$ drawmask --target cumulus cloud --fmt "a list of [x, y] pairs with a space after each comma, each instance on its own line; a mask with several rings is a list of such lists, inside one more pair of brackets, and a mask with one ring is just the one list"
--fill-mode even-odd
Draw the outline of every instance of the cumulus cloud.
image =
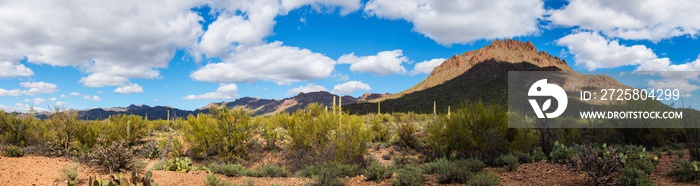
[[371, 73], [377, 75], [402, 74], [406, 72], [406, 69], [402, 65], [402, 63], [407, 62], [408, 58], [403, 55], [402, 50], [395, 50], [391, 51], [384, 51], [380, 52], [375, 55], [355, 57], [354, 53], [342, 55], [338, 60], [338, 63], [345, 64], [350, 64], [350, 71], [355, 72]]
[[521, 0], [517, 1], [503, 0], [488, 1], [474, 0], [448, 1], [420, 0], [371, 0], [365, 5], [364, 12], [369, 15], [389, 19], [402, 19], [412, 23], [416, 31], [443, 45], [449, 45], [457, 43], [467, 43], [478, 40], [485, 39], [510, 38], [517, 36], [531, 35], [538, 32], [538, 19], [542, 18], [545, 12], [542, 0]]
[[51, 97], [53, 98], [50, 98], [47, 100], [52, 101], [56, 101], [59, 99], [55, 97]]
[[410, 73], [411, 75], [424, 74], [430, 74], [433, 70], [433, 69], [441, 64], [447, 59], [442, 58], [438, 58], [436, 59], [428, 60], [421, 62], [417, 63], [414, 67], [414, 68]]
[[24, 77], [35, 75], [33, 71], [22, 64], [16, 64], [12, 62], [6, 61], [0, 61], [0, 78]]
[[553, 24], [570, 27], [578, 27], [589, 30], [598, 31], [602, 31], [604, 35], [616, 38], [640, 40], [638, 39], [650, 40], [656, 42], [663, 39], [684, 35], [697, 36], [700, 31], [700, 10], [700, 4], [692, 0], [680, 0], [671, 2], [660, 0], [642, 0], [632, 3], [625, 1], [589, 0], [571, 0], [567, 5], [561, 9], [548, 12], [548, 18]]
[[332, 92], [335, 94], [345, 95], [350, 94], [356, 91], [360, 90], [364, 90], [366, 91], [371, 90], [371, 87], [367, 84], [364, 83], [360, 81], [349, 81], [344, 83], [340, 84], [334, 86], [334, 88]]
[[289, 90], [287, 95], [294, 95], [300, 93], [305, 93], [323, 91], [327, 91], [327, 89], [325, 87], [318, 85], [310, 83], [305, 85], [293, 88]]
[[81, 94], [77, 92], [71, 92], [70, 95], [73, 96], [78, 96]]
[[83, 99], [88, 100], [95, 101], [99, 101], [103, 100], [98, 96], [96, 95], [92, 96], [88, 95], [83, 95]]
[[359, 9], [361, 6], [360, 0], [259, 0], [249, 1], [224, 1], [210, 4], [219, 15], [217, 19], [209, 25], [207, 31], [202, 35], [201, 42], [199, 42], [193, 52], [197, 61], [201, 59], [201, 54], [211, 57], [224, 56], [237, 47], [242, 45], [251, 46], [259, 45], [265, 43], [264, 38], [272, 34], [274, 26], [276, 23], [275, 18], [279, 15], [283, 15], [294, 9], [304, 6], [310, 5], [318, 10], [321, 8], [330, 8], [339, 7], [341, 15], [346, 15]]
[[35, 107], [31, 105], [19, 103], [16, 103], [14, 107], [10, 106], [0, 105], [0, 110], [3, 110], [7, 112], [14, 112], [27, 113], [31, 111], [42, 112], [48, 112], [49, 110], [45, 108], [39, 107]]
[[570, 52], [574, 55], [576, 65], [583, 67], [589, 70], [594, 70], [598, 68], [613, 68], [628, 65], [637, 65], [643, 62], [657, 58], [656, 54], [650, 49], [643, 45], [636, 45], [630, 46], [622, 45], [616, 40], [608, 40], [596, 32], [578, 32], [566, 36], [557, 40], [556, 43], [561, 46], [566, 46]]
[[9, 90], [0, 88], [0, 96], [16, 96], [27, 95], [32, 96], [37, 94], [41, 94], [52, 93], [58, 91], [58, 86], [54, 84], [50, 83], [46, 83], [42, 81], [38, 82], [22, 82], [18, 85], [26, 89], [22, 90], [18, 89], [11, 89]]
[[68, 105], [68, 103], [60, 101], [56, 101], [54, 105], [57, 107], [64, 107]]
[[230, 99], [234, 99], [239, 96], [238, 95], [238, 88], [236, 84], [221, 84], [217, 89], [215, 92], [211, 92], [199, 95], [188, 95], [182, 98], [185, 100], [199, 100], [210, 99], [215, 100]]
[[46, 100], [42, 98], [34, 98], [33, 101], [34, 104], [40, 104], [46, 102]]
[[[0, 8], [0, 20], [8, 29], [0, 29], [0, 38], [5, 44], [0, 46], [0, 61], [17, 61], [26, 57], [29, 62], [57, 66], [68, 66], [75, 67], [88, 74], [79, 81], [87, 87], [120, 86], [128, 83], [130, 78], [158, 78], [158, 68], [165, 68], [177, 49], [195, 45], [201, 32], [200, 17], [189, 9], [200, 5], [191, 1], [170, 1], [164, 0], [142, 1], [121, 1], [115, 0], [88, 2], [74, 0], [60, 1], [50, 1], [29, 0], [25, 1], [7, 1]], [[25, 69], [24, 75], [29, 74], [29, 70]]]
[[268, 44], [252, 47], [240, 47], [234, 52], [223, 58], [223, 62], [215, 63], [210, 63], [191, 73], [190, 77], [198, 81], [219, 82], [250, 82], [258, 80], [274, 82], [281, 85], [299, 81], [320, 79], [328, 77], [334, 69], [335, 61], [322, 54], [313, 52], [309, 50], [296, 47], [284, 46], [282, 42], [277, 41]]
[[346, 15], [350, 13], [354, 12], [360, 9], [362, 5], [360, 0], [283, 0], [281, 1], [285, 14], [290, 11], [297, 8], [302, 7], [300, 6], [310, 5], [316, 9], [319, 10], [324, 7], [328, 8], [339, 7], [341, 15]]
[[135, 93], [139, 93], [143, 92], [143, 87], [137, 84], [130, 84], [132, 83], [124, 85], [123, 85], [115, 89], [114, 92], [125, 94]]

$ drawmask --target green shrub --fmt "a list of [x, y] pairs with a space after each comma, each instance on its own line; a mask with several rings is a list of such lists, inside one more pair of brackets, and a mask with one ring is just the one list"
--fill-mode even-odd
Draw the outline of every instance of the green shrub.
[[22, 117], [17, 117], [16, 114], [7, 113], [3, 110], [0, 110], [0, 143], [5, 142], [15, 146], [21, 146], [26, 145], [28, 134], [31, 130], [32, 125], [35, 123], [34, 117], [33, 115]]
[[368, 181], [372, 181], [381, 182], [381, 180], [386, 179], [391, 177], [392, 172], [392, 168], [387, 166], [381, 165], [382, 164], [376, 162], [372, 162], [370, 165], [363, 170], [363, 174]]
[[486, 105], [482, 103], [472, 104], [464, 103], [449, 117], [444, 116], [435, 122], [426, 124], [426, 143], [433, 151], [435, 156], [442, 157], [451, 156], [482, 159], [488, 163], [492, 163], [497, 156], [508, 152], [509, 143], [507, 134], [511, 131], [507, 126], [508, 117], [505, 109], [496, 105]]
[[109, 119], [108, 137], [110, 141], [123, 140], [127, 142], [130, 146], [135, 144], [142, 138], [148, 136], [148, 126], [147, 121], [143, 119], [143, 117], [136, 115], [132, 115], [118, 114], [120, 115], [111, 116]]
[[88, 155], [90, 162], [95, 165], [101, 170], [108, 173], [124, 171], [132, 169], [133, 161], [133, 153], [125, 141], [121, 140], [113, 142], [109, 146], [97, 145], [93, 148], [92, 152]]
[[73, 164], [69, 166], [62, 166], [59, 170], [60, 175], [59, 180], [65, 181], [70, 185], [76, 185], [81, 181], [78, 179], [79, 173], [77, 170], [77, 164]]
[[184, 132], [185, 139], [191, 146], [192, 154], [197, 157], [202, 157], [214, 154], [218, 156], [222, 161], [231, 162], [237, 159], [246, 159], [248, 155], [247, 148], [251, 140], [253, 126], [251, 122], [251, 116], [249, 112], [241, 108], [228, 109], [224, 107], [219, 108], [212, 107], [209, 114], [199, 114], [197, 117], [192, 115], [188, 116]]
[[502, 155], [497, 158], [495, 162], [495, 165], [499, 166], [503, 166], [505, 167], [507, 171], [512, 171], [516, 170], [519, 166], [520, 164], [519, 160], [517, 156], [513, 154], [508, 154], [506, 155]]
[[342, 164], [338, 162], [332, 161], [334, 162], [325, 162], [320, 164], [307, 166], [306, 168], [298, 173], [299, 176], [309, 177], [315, 180], [318, 185], [343, 185], [344, 183], [343, 177], [347, 176], [352, 177], [358, 175], [360, 170], [359, 166], [355, 165]]
[[187, 157], [179, 157], [177, 158], [173, 158], [169, 159], [166, 168], [166, 170], [173, 171], [184, 172], [188, 172], [193, 168], [192, 165], [191, 160]]
[[247, 175], [253, 177], [288, 177], [291, 173], [286, 169], [275, 164], [269, 163], [261, 167], [247, 172]]
[[370, 115], [366, 115], [366, 117], [370, 126], [370, 130], [372, 134], [372, 141], [375, 142], [388, 142], [390, 138], [391, 137], [389, 132], [390, 127], [389, 126], [393, 121], [393, 117], [387, 114], [368, 114]]
[[155, 141], [151, 141], [143, 145], [143, 149], [142, 147], [141, 152], [142, 156], [149, 159], [154, 159], [158, 158], [162, 156], [162, 152]]
[[679, 159], [681, 159], [685, 158], [685, 151], [683, 150], [678, 150], [676, 153]]
[[533, 157], [529, 154], [521, 152], [513, 152], [513, 155], [517, 156], [520, 163], [531, 163], [535, 161]]
[[167, 160], [160, 160], [156, 162], [151, 168], [151, 170], [165, 170], [167, 168], [168, 162]]
[[480, 172], [476, 174], [467, 182], [467, 184], [465, 185], [472, 186], [495, 186], [499, 184], [499, 179], [497, 175], [494, 175], [490, 173], [484, 172]]
[[362, 116], [355, 116], [344, 114], [333, 114], [324, 109], [320, 104], [310, 104], [304, 109], [298, 110], [286, 119], [279, 119], [280, 126], [286, 127], [287, 133], [291, 139], [291, 143], [287, 147], [290, 152], [288, 157], [290, 169], [297, 170], [312, 164], [329, 161], [336, 161], [347, 164], [363, 164], [370, 138], [370, 133], [365, 126]]
[[455, 160], [451, 161], [443, 158], [436, 161], [424, 164], [424, 172], [428, 174], [434, 174], [438, 175], [438, 183], [464, 183], [475, 173], [481, 171], [484, 167], [484, 163], [477, 159]]
[[672, 177], [677, 181], [685, 182], [686, 181], [691, 181], [696, 183], [700, 183], [700, 163], [696, 161], [691, 162], [687, 160], [683, 159], [680, 159], [675, 162], [671, 171], [667, 172], [667, 175]]
[[541, 147], [539, 147], [534, 150], [533, 149], [532, 155], [534, 160], [537, 161], [546, 160], [548, 158], [546, 154], [542, 151]]
[[206, 175], [206, 179], [204, 183], [205, 186], [231, 186], [232, 184], [226, 181], [222, 180], [219, 179], [219, 178], [212, 174], [208, 174], [210, 175]]
[[398, 138], [397, 144], [401, 147], [412, 149], [418, 147], [418, 140], [415, 135], [414, 135], [416, 131], [416, 127], [413, 123], [409, 122], [408, 123], [404, 123], [400, 124], [397, 125], [397, 131], [396, 131]]
[[617, 179], [618, 184], [628, 186], [650, 186], [654, 185], [653, 181], [645, 171], [632, 167], [625, 167], [621, 172]]
[[206, 167], [212, 172], [218, 174], [220, 174], [231, 177], [235, 177], [245, 175], [246, 171], [246, 168], [238, 164], [210, 164], [210, 165]]
[[70, 155], [70, 154], [75, 146], [72, 145], [76, 138], [80, 125], [86, 123], [77, 119], [77, 112], [71, 112], [63, 111], [59, 108], [55, 108], [54, 113], [50, 115], [48, 122], [51, 133], [46, 141], [47, 145], [48, 145], [52, 154], [57, 156]]
[[550, 152], [550, 156], [554, 161], [561, 162], [565, 162], [571, 160], [576, 154], [575, 150], [571, 148], [567, 147], [562, 144], [555, 142], [554, 147], [551, 153]]
[[12, 145], [14, 146], [11, 146], [7, 147], [2, 150], [2, 155], [6, 157], [20, 157], [24, 156], [24, 151], [22, 148]]
[[423, 174], [421, 169], [417, 167], [412, 165], [409, 165], [397, 170], [397, 175], [396, 177], [392, 179], [391, 184], [395, 186], [419, 186], [424, 184], [425, 178]]

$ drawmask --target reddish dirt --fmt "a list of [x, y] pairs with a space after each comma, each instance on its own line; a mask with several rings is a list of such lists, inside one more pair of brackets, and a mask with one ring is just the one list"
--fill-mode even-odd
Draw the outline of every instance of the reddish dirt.
[[[76, 161], [64, 158], [53, 158], [30, 155], [19, 158], [0, 157], [0, 185], [65, 185], [65, 182], [58, 180], [60, 167], [72, 164]], [[486, 171], [499, 175], [500, 185], [590, 185], [584, 174], [571, 172], [565, 165], [550, 162], [542, 161], [535, 163], [522, 164], [516, 171], [504, 172], [495, 167], [486, 168]], [[153, 179], [160, 185], [203, 185], [207, 172], [201, 171], [195, 171], [187, 173], [182, 173], [170, 171], [153, 171]], [[265, 178], [239, 177], [231, 178], [221, 175], [217, 175], [220, 179], [228, 181], [235, 185], [244, 185], [252, 181], [256, 185], [269, 185], [273, 184], [286, 185], [305, 185], [314, 181], [307, 178]], [[672, 169], [672, 164], [678, 159], [677, 155], [669, 156], [665, 153], [660, 159], [656, 169], [651, 176], [656, 185], [695, 185], [691, 183], [682, 183], [674, 182], [672, 178], [665, 176], [665, 173]], [[373, 181], [365, 181], [364, 175], [346, 178], [347, 185], [390, 185], [389, 178], [378, 183]], [[100, 175], [95, 171], [83, 165], [78, 165], [79, 176], [82, 184], [87, 183], [87, 176], [101, 176], [106, 179], [107, 175]], [[426, 175], [426, 185], [438, 185], [435, 175]], [[381, 149], [375, 155], [385, 154], [390, 149]], [[151, 166], [155, 161], [150, 161]], [[686, 149], [686, 158], [688, 153]]]

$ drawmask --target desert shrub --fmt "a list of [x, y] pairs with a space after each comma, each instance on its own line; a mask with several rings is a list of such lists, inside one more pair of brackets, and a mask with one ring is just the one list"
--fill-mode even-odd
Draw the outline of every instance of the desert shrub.
[[7, 113], [3, 110], [0, 110], [0, 142], [5, 142], [17, 146], [21, 146], [26, 145], [27, 139], [27, 134], [29, 131], [31, 126], [34, 122], [33, 115], [26, 116], [22, 118], [19, 117], [14, 114]]
[[246, 175], [253, 177], [287, 177], [291, 174], [289, 170], [286, 169], [275, 164], [269, 163], [261, 167], [251, 170], [247, 171]]
[[457, 157], [471, 157], [481, 159], [491, 163], [497, 155], [508, 153], [508, 142], [506, 135], [509, 131], [507, 124], [508, 119], [506, 111], [502, 107], [495, 105], [488, 106], [482, 103], [472, 104], [464, 103], [449, 117], [443, 117], [434, 122], [426, 124], [426, 142], [433, 151], [435, 156], [442, 157], [455, 155]]
[[232, 164], [226, 163], [228, 164], [210, 164], [210, 165], [206, 167], [212, 172], [218, 174], [220, 174], [231, 177], [241, 176], [245, 174], [246, 172], [246, 168], [238, 164]]
[[392, 177], [391, 176], [392, 172], [392, 168], [387, 166], [381, 165], [382, 164], [376, 162], [372, 162], [370, 165], [363, 170], [363, 174], [369, 182], [370, 181], [374, 181], [379, 182], [384, 179]]
[[507, 155], [502, 155], [498, 157], [495, 161], [495, 165], [499, 166], [503, 166], [505, 167], [507, 171], [513, 171], [517, 169], [519, 167], [520, 163], [520, 162], [517, 155], [512, 154], [505, 154]]
[[260, 124], [260, 136], [265, 140], [267, 149], [277, 149], [276, 142], [277, 140], [282, 137], [282, 133], [280, 130], [279, 126], [281, 122], [278, 120], [286, 120], [282, 114], [279, 114], [264, 118], [257, 117], [256, 123]]
[[519, 162], [522, 163], [531, 163], [535, 161], [535, 159], [529, 154], [521, 152], [513, 152], [512, 154], [518, 157]]
[[81, 181], [78, 179], [79, 173], [77, 170], [77, 164], [73, 164], [71, 165], [62, 166], [59, 170], [60, 175], [58, 179], [64, 181], [65, 181], [69, 184], [67, 185], [76, 185]]
[[82, 155], [89, 154], [92, 149], [98, 142], [102, 134], [100, 132], [104, 126], [102, 121], [81, 121], [77, 127], [77, 132], [75, 135], [75, 140], [78, 142], [76, 147], [78, 152], [78, 154]]
[[123, 140], [127, 142], [130, 146], [134, 145], [142, 138], [148, 136], [148, 126], [147, 122], [141, 116], [135, 115], [131, 115], [120, 114], [109, 117], [108, 134], [108, 138], [110, 141]]
[[603, 145], [601, 150], [590, 145], [583, 145], [581, 148], [581, 153], [577, 155], [573, 162], [573, 166], [578, 170], [583, 172], [593, 181], [595, 185], [610, 185], [614, 183], [615, 174], [620, 168], [620, 160], [617, 149]]
[[337, 162], [333, 161], [331, 162], [325, 162], [320, 164], [307, 166], [306, 168], [298, 173], [299, 176], [308, 177], [312, 178], [316, 181], [318, 185], [343, 185], [344, 183], [343, 177], [347, 176], [350, 177], [355, 176], [359, 174], [360, 169], [358, 165], [352, 165], [344, 164]]
[[187, 119], [187, 123], [184, 130], [185, 139], [191, 146], [192, 154], [197, 157], [202, 157], [214, 154], [218, 156], [222, 161], [234, 161], [238, 159], [246, 159], [248, 155], [247, 152], [247, 147], [251, 139], [253, 126], [251, 122], [251, 116], [249, 112], [241, 108], [228, 109], [224, 107], [218, 108], [212, 107], [209, 114], [200, 114], [197, 116], [190, 115]]
[[184, 172], [188, 172], [193, 169], [191, 161], [188, 157], [178, 157], [176, 158], [172, 158], [168, 159], [166, 168], [164, 169], [171, 171]]
[[685, 158], [685, 151], [683, 150], [679, 150], [676, 152], [676, 156], [677, 155], [679, 159], [681, 159]]
[[416, 131], [416, 126], [410, 121], [406, 123], [401, 123], [397, 125], [396, 134], [397, 132], [398, 139], [396, 143], [401, 147], [412, 149], [418, 147], [418, 140], [416, 136], [414, 135]]
[[532, 153], [532, 158], [533, 156], [534, 161], [538, 161], [545, 160], [548, 158], [546, 154], [542, 151], [541, 147], [535, 148]]
[[467, 181], [466, 185], [471, 186], [495, 186], [499, 184], [499, 179], [497, 175], [494, 175], [490, 173], [484, 172], [480, 172], [476, 174], [468, 181]]
[[232, 184], [224, 180], [222, 180], [217, 177], [213, 174], [208, 174], [210, 175], [206, 175], [206, 180], [205, 178], [204, 185], [207, 186], [231, 186]]
[[336, 161], [348, 164], [360, 164], [364, 162], [363, 158], [366, 153], [370, 138], [370, 134], [363, 122], [362, 117], [343, 114], [333, 114], [328, 112], [320, 104], [309, 104], [304, 110], [298, 110], [287, 119], [282, 126], [286, 126], [291, 142], [287, 147], [290, 152], [290, 165], [293, 170], [303, 167], [310, 164], [328, 161]]
[[444, 158], [434, 161], [436, 162], [424, 163], [424, 172], [428, 174], [434, 174], [438, 175], [438, 183], [465, 183], [473, 174], [482, 170], [485, 166], [483, 162], [477, 159], [455, 160], [448, 160]]
[[52, 154], [60, 156], [64, 155], [68, 155], [74, 147], [72, 144], [76, 137], [80, 126], [83, 122], [79, 121], [77, 117], [77, 112], [64, 111], [57, 107], [54, 109], [54, 113], [50, 115], [48, 123], [49, 123], [49, 129], [52, 133], [51, 137], [46, 141], [50, 149]]
[[396, 173], [397, 173], [396, 177], [392, 179], [391, 184], [395, 186], [419, 186], [424, 184], [425, 178], [423, 174], [421, 169], [417, 167], [412, 165], [408, 165], [400, 169], [398, 169]]
[[133, 158], [133, 153], [131, 149], [124, 140], [119, 140], [114, 142], [107, 146], [100, 144], [95, 146], [92, 151], [88, 156], [91, 163], [95, 165], [99, 170], [110, 173], [131, 170], [134, 159]]
[[653, 181], [644, 170], [642, 170], [632, 167], [625, 167], [620, 173], [620, 174], [617, 179], [617, 183], [621, 185], [630, 186], [650, 186], [654, 185]]
[[153, 141], [151, 141], [145, 144], [144, 144], [141, 150], [141, 153], [143, 157], [150, 159], [155, 159], [161, 157], [162, 153], [162, 152], [158, 146], [157, 142]]
[[2, 155], [6, 157], [20, 157], [24, 156], [24, 150], [21, 148], [17, 146], [11, 145], [13, 146], [5, 147], [2, 151]]
[[397, 168], [401, 168], [405, 166], [414, 164], [418, 163], [418, 160], [405, 154], [399, 155], [398, 154], [394, 156], [394, 164]]
[[168, 164], [168, 161], [166, 160], [160, 160], [156, 162], [151, 168], [151, 170], [165, 170]]
[[388, 142], [390, 138], [391, 137], [389, 132], [390, 127], [389, 126], [393, 121], [393, 117], [387, 114], [370, 114], [365, 116], [366, 119], [370, 126], [371, 136], [373, 142]]
[[[163, 150], [162, 151], [162, 156], [164, 156], [169, 158], [173, 158], [180, 157], [184, 154], [183, 149], [183, 145], [179, 139], [175, 137], [172, 133], [168, 133], [167, 136], [162, 139], [158, 141], [158, 148]], [[197, 150], [193, 150], [192, 154], [194, 155], [192, 156], [198, 157], [196, 152], [195, 151]]]
[[692, 161], [692, 162], [684, 159], [680, 159], [675, 162], [674, 161], [673, 168], [668, 173], [667, 171], [667, 175], [672, 177], [677, 181], [683, 182], [687, 181], [691, 181], [696, 183], [700, 183], [700, 163], [696, 161]]
[[570, 160], [576, 155], [576, 151], [572, 148], [567, 147], [555, 141], [552, 152], [551, 151], [550, 156], [554, 161], [561, 162], [565, 162]]

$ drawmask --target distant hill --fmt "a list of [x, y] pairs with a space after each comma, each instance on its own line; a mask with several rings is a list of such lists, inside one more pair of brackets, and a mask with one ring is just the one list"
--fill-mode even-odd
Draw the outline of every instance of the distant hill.
[[[601, 87], [627, 87], [610, 77], [601, 75], [584, 75], [576, 72], [563, 60], [542, 51], [538, 51], [531, 42], [522, 42], [515, 40], [495, 40], [489, 45], [477, 50], [466, 52], [460, 55], [455, 55], [436, 67], [426, 79], [414, 86], [399, 93], [366, 102], [344, 106], [345, 110], [355, 114], [362, 114], [377, 111], [377, 102], [381, 102], [382, 112], [405, 112], [432, 113], [434, 101], [437, 106], [437, 111], [441, 113], [447, 112], [448, 107], [456, 108], [464, 101], [476, 102], [481, 101], [488, 104], [497, 104], [505, 106], [507, 102], [508, 90], [508, 71], [558, 71], [563, 73], [566, 83], [563, 88], [568, 92], [577, 92], [584, 88], [596, 88], [589, 85]], [[583, 103], [570, 103], [574, 105]]]
[[[146, 117], [151, 120], [158, 119], [165, 119], [169, 116], [172, 118], [185, 117], [191, 114], [205, 113], [209, 113], [209, 108], [216, 106], [224, 105], [229, 108], [234, 108], [241, 107], [251, 110], [253, 115], [267, 115], [279, 112], [292, 112], [305, 107], [309, 104], [316, 102], [326, 106], [331, 106], [333, 101], [334, 94], [324, 91], [318, 92], [300, 93], [295, 96], [279, 100], [271, 99], [263, 99], [248, 97], [240, 98], [232, 102], [225, 102], [211, 103], [205, 106], [192, 111], [163, 106], [133, 105], [126, 107], [98, 108], [82, 110], [68, 110], [71, 112], [77, 112], [79, 118], [84, 120], [107, 119], [110, 115], [127, 114], [132, 114]], [[380, 94], [370, 93], [366, 93], [360, 97], [342, 96], [342, 104], [345, 105], [355, 103], [365, 102], [372, 99], [378, 99], [391, 94], [388, 93]], [[51, 113], [46, 112], [37, 114], [37, 118], [47, 119]]]
[[[198, 110], [204, 111], [213, 106], [218, 106], [225, 105], [229, 108], [241, 107], [249, 109], [253, 112], [254, 115], [265, 115], [280, 112], [292, 112], [305, 107], [309, 104], [316, 102], [326, 106], [331, 106], [335, 95], [326, 91], [321, 91], [317, 92], [300, 93], [293, 97], [287, 98], [281, 100], [269, 99], [263, 99], [248, 97], [240, 98], [232, 102], [226, 102], [212, 103], [204, 107], [197, 109]], [[365, 102], [374, 99], [379, 99], [391, 95], [388, 93], [382, 94], [366, 93], [360, 97], [344, 96], [342, 98], [342, 104], [345, 105], [355, 103]]]

